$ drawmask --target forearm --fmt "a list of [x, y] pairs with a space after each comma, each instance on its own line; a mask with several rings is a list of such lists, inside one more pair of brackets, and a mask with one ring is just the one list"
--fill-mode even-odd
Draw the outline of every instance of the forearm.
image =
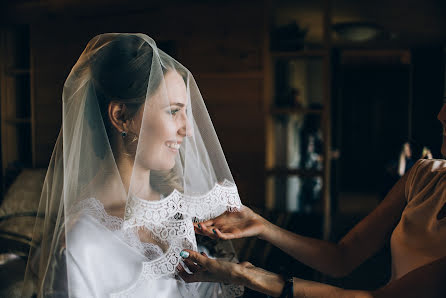
[[348, 290], [325, 284], [321, 283], [294, 278], [293, 289], [293, 297], [318, 298], [371, 298], [373, 297], [370, 292], [358, 290]]
[[236, 281], [240, 281], [242, 285], [247, 287], [251, 289], [274, 297], [278, 297], [281, 293], [285, 283], [283, 279], [280, 275], [262, 269], [257, 267], [243, 267], [239, 275], [236, 279]]
[[269, 242], [282, 250], [294, 258], [307, 265], [325, 274], [337, 277], [347, 274], [348, 269], [348, 260], [346, 260], [342, 247], [335, 243], [308, 237], [306, 237], [290, 232], [270, 223], [266, 223], [265, 231], [258, 237]]
[[302, 236], [295, 234], [280, 228], [264, 220], [262, 231], [259, 236], [305, 264], [319, 271], [334, 277], [340, 277], [345, 276], [365, 260], [379, 250], [390, 238], [391, 233], [398, 222], [402, 212], [406, 204], [405, 189], [405, 185], [408, 173], [391, 189], [391, 190], [384, 200], [379, 205], [374, 211], [361, 221], [341, 239], [339, 243], [335, 243]]
[[[446, 256], [431, 263], [418, 268], [408, 273], [398, 280], [394, 280], [383, 287], [372, 292], [356, 290], [348, 290], [316, 282], [294, 278], [293, 283], [293, 290], [294, 297], [302, 297], [309, 298], [313, 297], [324, 298], [324, 297], [331, 298], [375, 298], [412, 297], [416, 298], [420, 297], [439, 298], [446, 297], [446, 285], [444, 278], [446, 275]], [[284, 282], [281, 276], [253, 266], [241, 268], [240, 273], [235, 279], [247, 287], [252, 289], [275, 297], [279, 296], [283, 288]]]
[[[293, 285], [293, 296], [298, 297], [313, 298], [311, 297], [324, 298], [369, 298], [373, 296], [370, 293], [365, 291], [347, 290], [320, 283], [294, 278]], [[241, 278], [244, 286], [254, 290], [277, 298], [281, 293], [285, 283], [283, 279], [280, 275], [270, 272], [264, 270], [256, 267], [246, 268], [242, 269]]]

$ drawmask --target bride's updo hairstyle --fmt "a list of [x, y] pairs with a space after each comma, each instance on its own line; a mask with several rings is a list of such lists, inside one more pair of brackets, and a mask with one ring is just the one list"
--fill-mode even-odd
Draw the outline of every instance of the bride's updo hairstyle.
[[[109, 119], [108, 112], [108, 107], [110, 103], [114, 102], [122, 104], [125, 106], [124, 112], [121, 116], [123, 121], [132, 119], [150, 94], [147, 94], [153, 54], [153, 50], [148, 43], [136, 36], [132, 35], [124, 35], [115, 38], [92, 55], [90, 66], [93, 87], [110, 144], [115, 154], [114, 141], [119, 132], [113, 127]], [[95, 152], [101, 157], [102, 152], [100, 144], [95, 144]], [[157, 87], [159, 87], [160, 81], [157, 81], [149, 91], [154, 92]]]
[[[115, 157], [122, 152], [116, 152], [115, 144], [116, 138], [121, 138], [120, 132], [112, 125], [108, 113], [108, 106], [113, 102], [123, 105], [123, 112], [121, 116], [123, 121], [131, 120], [147, 99], [157, 91], [161, 83], [161, 79], [157, 76], [150, 77], [152, 67], [153, 49], [146, 41], [135, 35], [121, 35], [114, 38], [90, 56], [88, 66], [92, 80], [91, 92], [95, 92], [100, 112], [112, 151]], [[181, 189], [176, 176], [173, 171], [152, 171], [151, 181], [160, 193], [170, 193], [174, 188]], [[109, 145], [98, 142], [103, 138], [97, 138], [93, 136], [92, 140], [95, 154], [103, 159], [106, 151], [105, 146]], [[137, 139], [134, 135], [129, 135], [123, 139], [128, 152], [132, 155], [136, 153]], [[103, 127], [92, 127], [94, 132], [99, 133], [103, 132]], [[170, 70], [163, 68], [163, 74]], [[86, 104], [96, 104], [90, 100]], [[90, 121], [90, 125], [97, 122]], [[94, 111], [90, 107], [88, 111]], [[91, 115], [92, 118], [98, 115]]]

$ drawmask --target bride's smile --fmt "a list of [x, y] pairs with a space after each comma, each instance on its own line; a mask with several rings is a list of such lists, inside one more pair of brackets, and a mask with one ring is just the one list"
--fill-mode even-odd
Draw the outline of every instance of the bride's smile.
[[138, 148], [139, 152], [136, 152], [137, 162], [145, 168], [152, 170], [169, 170], [173, 168], [175, 164], [175, 159], [183, 141], [187, 136], [191, 136], [191, 125], [188, 120], [187, 111], [187, 107], [188, 103], [186, 86], [182, 77], [175, 71], [169, 71], [164, 78], [165, 84], [159, 87], [158, 91], [150, 98], [146, 102], [136, 116], [135, 123], [141, 123], [136, 129], [140, 131]]

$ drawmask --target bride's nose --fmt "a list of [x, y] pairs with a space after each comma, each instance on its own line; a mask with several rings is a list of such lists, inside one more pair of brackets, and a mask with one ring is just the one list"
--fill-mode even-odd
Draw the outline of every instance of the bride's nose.
[[193, 128], [185, 112], [182, 114], [181, 125], [179, 131], [178, 131], [180, 135], [184, 137], [188, 137], [193, 136]]

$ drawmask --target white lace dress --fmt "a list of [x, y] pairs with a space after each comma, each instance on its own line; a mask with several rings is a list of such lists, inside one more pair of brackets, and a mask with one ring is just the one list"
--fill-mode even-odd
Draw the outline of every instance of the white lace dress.
[[[158, 245], [141, 242], [137, 235], [137, 228], [122, 228], [126, 225], [121, 218], [108, 215], [99, 201], [94, 198], [90, 198], [82, 201], [78, 207], [81, 211], [73, 227], [67, 229], [67, 247], [66, 254], [68, 285], [70, 297], [203, 297], [214, 297], [237, 296], [238, 288], [222, 286], [217, 283], [206, 283], [186, 284], [181, 280], [172, 278], [172, 274], [166, 274], [164, 279], [160, 273], [174, 271], [178, 261], [179, 247], [170, 247], [164, 253]], [[190, 219], [175, 221], [175, 225], [190, 226], [182, 229], [183, 233], [179, 235], [179, 239], [191, 239], [195, 240], [192, 223]], [[200, 252], [206, 248], [198, 246]], [[153, 280], [154, 275], [159, 277]]]

